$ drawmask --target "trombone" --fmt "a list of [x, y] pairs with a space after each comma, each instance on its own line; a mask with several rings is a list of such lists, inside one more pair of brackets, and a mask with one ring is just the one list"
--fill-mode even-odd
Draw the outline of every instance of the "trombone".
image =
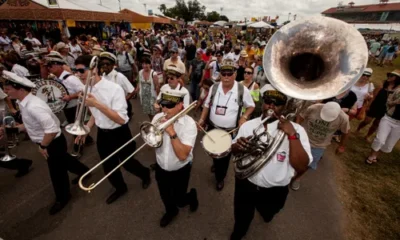
[[[85, 119], [88, 113], [88, 107], [85, 106], [86, 99], [89, 91], [90, 93], [91, 91], [94, 80], [94, 76], [93, 71], [97, 70], [98, 60], [99, 62], [98, 57], [94, 56], [91, 60], [89, 68], [89, 72], [87, 77], [86, 80], [84, 92], [82, 96], [78, 98], [78, 105], [76, 113], [76, 118], [74, 123], [68, 124], [65, 128], [65, 130], [69, 133], [73, 135], [79, 136], [86, 135], [90, 132], [90, 128], [85, 125]], [[89, 88], [90, 85], [90, 90]]]
[[[181, 111], [176, 115], [164, 122], [163, 122], [165, 115], [159, 118], [154, 124], [149, 122], [144, 122], [140, 127], [140, 132], [135, 136], [123, 145], [93, 167], [80, 177], [79, 182], [80, 188], [90, 193], [90, 191], [94, 189], [114, 172], [118, 169], [126, 162], [131, 159], [134, 155], [147, 145], [156, 148], [161, 146], [163, 142], [163, 134], [166, 128], [170, 125], [189, 112], [196, 106], [197, 102], [196, 100], [186, 108]], [[102, 178], [98, 182], [90, 184], [88, 187], [84, 186], [82, 182], [84, 178], [101, 165], [133, 141], [140, 136], [141, 136], [145, 143], [113, 169]]]

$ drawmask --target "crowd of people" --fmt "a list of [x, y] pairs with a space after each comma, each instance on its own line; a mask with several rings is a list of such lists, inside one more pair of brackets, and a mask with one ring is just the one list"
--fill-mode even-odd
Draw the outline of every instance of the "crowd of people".
[[[134, 31], [121, 37], [117, 35], [106, 41], [99, 41], [96, 36], [84, 35], [69, 37], [63, 36], [61, 42], [55, 43], [50, 39], [44, 44], [28, 32], [22, 43], [16, 35], [9, 36], [6, 30], [2, 30], [0, 38], [3, 79], [1, 95], [3, 109], [14, 115], [21, 114], [18, 130], [27, 132], [33, 143], [38, 144], [40, 153], [46, 158], [57, 201], [50, 210], [51, 215], [61, 211], [70, 199], [68, 171], [78, 176], [74, 184], [89, 168], [67, 153], [66, 141], [61, 127], [74, 122], [79, 98], [88, 78], [88, 73], [94, 77], [92, 88], [85, 102], [92, 115], [85, 125], [90, 129], [97, 127], [96, 141], [88, 135], [76, 137], [74, 146], [75, 158], [82, 154], [81, 145], [96, 142], [100, 159], [104, 159], [132, 138], [128, 122], [134, 120], [131, 101], [138, 98], [142, 109], [134, 114], [145, 114], [155, 125], [171, 118], [197, 100], [196, 110], [200, 116], [196, 121], [187, 114], [166, 128], [163, 134], [163, 145], [155, 150], [157, 162], [152, 165], [162, 201], [165, 207], [165, 213], [160, 221], [160, 226], [165, 227], [175, 218], [180, 208], [189, 205], [192, 212], [196, 211], [199, 205], [196, 188], [188, 188], [198, 129], [221, 129], [229, 133], [233, 140], [232, 151], [221, 157], [214, 157], [211, 169], [215, 176], [215, 189], [222, 192], [232, 155], [246, 153], [253, 150], [249, 139], [255, 131], [266, 132], [274, 138], [280, 129], [287, 135], [270, 161], [251, 177], [242, 179], [236, 177], [234, 200], [235, 225], [230, 239], [241, 239], [246, 234], [257, 208], [265, 222], [269, 222], [284, 206], [289, 189], [300, 190], [300, 178], [310, 169], [315, 170], [332, 140], [339, 142], [337, 153], [345, 153], [351, 120], [356, 119], [362, 120], [356, 131], [360, 131], [372, 123], [365, 138], [368, 142], [376, 132], [369, 155], [364, 162], [368, 164], [377, 164], [379, 153], [390, 153], [400, 137], [400, 70], [395, 70], [387, 74], [387, 79], [375, 86], [370, 80], [374, 70], [366, 68], [357, 82], [349, 89], [334, 98], [307, 103], [309, 107], [297, 115], [295, 120], [290, 121], [280, 116], [291, 99], [271, 85], [264, 71], [263, 54], [270, 34], [259, 34], [248, 40], [240, 34], [232, 35], [226, 31], [211, 32], [203, 29], [194, 31], [173, 29], [169, 31]], [[64, 109], [66, 123], [60, 123], [59, 119], [42, 100], [32, 94], [31, 89], [35, 87], [35, 81], [50, 76], [67, 88], [68, 94], [61, 98], [69, 104]], [[123, 167], [129, 172], [139, 177], [145, 190], [151, 182], [150, 170], [132, 157]], [[126, 193], [128, 188], [119, 169], [107, 178], [115, 190], [106, 200], [109, 205]], [[381, 48], [375, 41], [370, 44], [370, 54], [375, 57], [379, 48], [379, 64], [392, 63], [391, 46], [397, 46], [396, 42], [389, 43]], [[109, 173], [137, 147], [134, 140], [128, 149], [112, 156], [104, 166], [105, 173]], [[19, 170], [19, 176], [27, 174], [32, 161], [17, 158], [14, 163], [0, 162], [2, 167]], [[92, 56], [98, 56], [97, 68], [91, 69]], [[274, 115], [267, 114], [272, 110]]]

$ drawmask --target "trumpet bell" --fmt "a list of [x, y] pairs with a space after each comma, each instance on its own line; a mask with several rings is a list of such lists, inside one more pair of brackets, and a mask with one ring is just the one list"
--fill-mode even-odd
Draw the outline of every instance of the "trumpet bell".
[[158, 127], [153, 124], [149, 122], [145, 122], [141, 125], [140, 130], [140, 134], [144, 142], [150, 146], [156, 148], [161, 146], [163, 142], [163, 133]]
[[68, 124], [65, 128], [65, 129], [68, 133], [73, 135], [80, 136], [87, 135], [90, 131], [89, 127], [86, 126], [82, 124], [78, 121], [74, 122], [76, 123]]
[[265, 49], [263, 57], [263, 65], [266, 76], [272, 85], [278, 90], [293, 98], [305, 100], [318, 100], [325, 99], [336, 96], [350, 88], [361, 76], [367, 64], [368, 58], [368, 49], [364, 39], [357, 29], [350, 25], [342, 21], [327, 17], [322, 17], [318, 16], [295, 21], [284, 26], [272, 36]]

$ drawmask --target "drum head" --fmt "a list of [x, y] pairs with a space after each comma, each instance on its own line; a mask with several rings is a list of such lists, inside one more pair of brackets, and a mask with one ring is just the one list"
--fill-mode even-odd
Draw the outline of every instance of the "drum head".
[[65, 86], [61, 83], [57, 81], [53, 80], [42, 80], [35, 81], [36, 87], [31, 90], [32, 94], [38, 97], [44, 101], [48, 104], [53, 113], [56, 113], [62, 111], [68, 103], [60, 99], [65, 95], [68, 95], [68, 92]]
[[[232, 144], [232, 138], [230, 134], [226, 131], [219, 129], [214, 129], [210, 131], [209, 130], [208, 135], [203, 135], [202, 143], [204, 148], [209, 154], [214, 155], [219, 155], [224, 153], [229, 152]], [[209, 138], [211, 137], [214, 141], [214, 142]]]

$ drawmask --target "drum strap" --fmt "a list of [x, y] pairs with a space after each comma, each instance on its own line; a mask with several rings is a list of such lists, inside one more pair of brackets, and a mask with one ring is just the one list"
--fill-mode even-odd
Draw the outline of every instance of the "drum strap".
[[73, 74], [66, 74], [62, 79], [62, 80], [66, 80], [68, 77], [72, 75]]
[[[243, 102], [244, 88], [243, 84], [237, 84], [238, 88], [238, 103], [239, 107], [238, 111], [236, 124], [238, 124], [238, 122], [240, 118], [242, 112], [243, 104], [244, 106]], [[209, 112], [213, 103], [214, 97], [215, 96], [219, 86], [220, 82], [216, 82], [212, 87], [212, 91], [210, 97], [210, 103]]]

